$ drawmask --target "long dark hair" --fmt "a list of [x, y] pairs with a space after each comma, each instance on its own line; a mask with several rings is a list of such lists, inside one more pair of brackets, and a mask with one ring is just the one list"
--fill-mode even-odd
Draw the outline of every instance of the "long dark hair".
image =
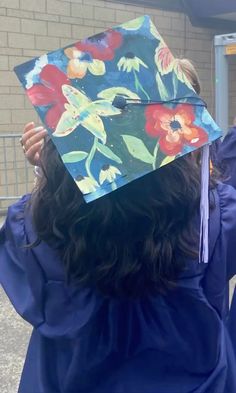
[[36, 188], [31, 197], [31, 206], [33, 223], [39, 242], [44, 241], [59, 250], [69, 283], [73, 282], [82, 287], [92, 287], [106, 295], [135, 297], [166, 290], [172, 286], [181, 270], [184, 269], [186, 257], [196, 258], [198, 254], [199, 237], [198, 232], [192, 222], [199, 209], [200, 193], [200, 166], [197, 160], [189, 155], [178, 159], [172, 163], [93, 202], [86, 204], [81, 193], [65, 168], [60, 157], [51, 141], [46, 141], [41, 154], [41, 163], [43, 175], [38, 181]]

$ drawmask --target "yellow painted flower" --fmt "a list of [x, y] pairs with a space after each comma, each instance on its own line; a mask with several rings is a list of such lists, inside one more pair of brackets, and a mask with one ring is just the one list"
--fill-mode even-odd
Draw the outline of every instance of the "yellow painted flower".
[[148, 66], [138, 57], [133, 54], [135, 53], [129, 52], [124, 55], [126, 56], [121, 57], [117, 65], [119, 70], [121, 70], [127, 72], [135, 71], [139, 72], [141, 66], [148, 68]]
[[84, 177], [80, 175], [75, 179], [77, 185], [82, 193], [84, 194], [88, 194], [92, 192], [96, 191], [97, 187], [99, 187], [98, 183], [93, 179], [89, 177]]
[[77, 78], [81, 79], [85, 76], [88, 71], [94, 75], [104, 75], [106, 70], [105, 67], [105, 63], [101, 60], [95, 59], [88, 53], [82, 52], [75, 47], [72, 47], [65, 49], [64, 54], [70, 59], [67, 68], [67, 74], [70, 79], [74, 79]]
[[118, 168], [115, 167], [110, 165], [104, 165], [101, 170], [100, 172], [99, 179], [100, 184], [102, 185], [106, 179], [109, 183], [111, 183], [116, 179], [117, 175], [121, 175], [121, 173]]

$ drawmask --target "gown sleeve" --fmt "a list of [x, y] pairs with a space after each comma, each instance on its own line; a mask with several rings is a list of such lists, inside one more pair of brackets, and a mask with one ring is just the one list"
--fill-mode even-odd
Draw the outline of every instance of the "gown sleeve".
[[226, 263], [226, 277], [227, 281], [231, 279], [236, 273], [236, 189], [235, 189], [229, 185], [221, 184], [218, 186], [218, 190], [220, 209], [220, 235], [218, 248], [222, 255], [221, 261], [225, 259]]
[[215, 163], [222, 173], [224, 183], [231, 185], [236, 189], [236, 126], [229, 130], [222, 143], [218, 144], [217, 151], [215, 154]]
[[37, 246], [33, 248], [26, 247], [35, 240], [36, 236], [29, 224], [29, 219], [27, 209], [27, 202], [31, 196], [26, 196], [9, 208], [6, 221], [0, 231], [0, 282], [2, 286], [18, 314], [46, 336], [51, 337], [65, 336], [70, 337], [78, 336], [85, 325], [89, 322], [101, 303], [96, 295], [92, 290], [86, 289], [80, 290], [76, 287], [70, 286], [66, 284], [64, 269], [57, 253], [45, 243], [41, 243]]
[[[42, 323], [43, 319], [43, 314], [40, 305], [40, 300], [42, 296], [42, 287], [44, 280], [43, 273], [39, 266], [33, 263], [29, 266], [27, 263], [27, 255], [28, 251], [26, 247], [28, 240], [24, 230], [24, 212], [27, 201], [30, 197], [26, 196], [9, 208], [5, 223], [0, 231], [0, 282], [14, 307], [21, 316], [36, 327]], [[33, 269], [36, 277], [37, 275], [37, 285], [34, 286], [35, 283], [30, 283], [29, 277]]]

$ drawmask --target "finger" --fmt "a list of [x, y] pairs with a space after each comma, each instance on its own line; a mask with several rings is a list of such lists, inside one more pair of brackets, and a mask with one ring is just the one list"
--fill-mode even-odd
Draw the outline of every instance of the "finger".
[[30, 128], [23, 134], [21, 139], [23, 144], [25, 145], [28, 139], [29, 139], [38, 132], [43, 130], [43, 127], [36, 127], [38, 128], [32, 127], [34, 128]]
[[44, 139], [47, 134], [47, 131], [45, 130], [43, 130], [35, 134], [26, 141], [25, 146], [26, 150], [30, 149], [31, 147], [40, 142], [42, 145], [44, 140]]
[[38, 162], [40, 157], [40, 153], [39, 153], [41, 149], [42, 144], [40, 141], [29, 148], [25, 153], [25, 155], [28, 160], [31, 164], [36, 165]]
[[40, 158], [40, 156], [39, 152], [35, 152], [37, 153], [35, 154], [34, 159], [35, 163], [38, 163]]
[[30, 130], [35, 127], [35, 123], [34, 122], [30, 122], [26, 124], [23, 130], [23, 134], [24, 133]]
[[24, 134], [23, 135], [21, 139], [22, 144], [24, 145], [26, 149], [30, 147], [35, 141], [38, 142], [39, 140], [44, 138], [47, 133], [47, 131], [42, 127], [36, 127], [38, 128], [34, 128], [28, 131]]
[[45, 129], [43, 126], [39, 126], [37, 127], [33, 126], [33, 128], [31, 127], [27, 128], [27, 130], [23, 133], [22, 137], [25, 141], [28, 137], [29, 138], [35, 133], [39, 133], [37, 132], [41, 131]]

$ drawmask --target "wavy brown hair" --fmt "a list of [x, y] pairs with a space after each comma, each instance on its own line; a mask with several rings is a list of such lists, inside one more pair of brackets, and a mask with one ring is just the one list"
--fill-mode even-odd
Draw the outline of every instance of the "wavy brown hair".
[[31, 198], [31, 205], [33, 223], [38, 238], [37, 242], [44, 241], [59, 250], [69, 283], [73, 282], [82, 287], [92, 287], [106, 295], [135, 297], [151, 293], [162, 292], [173, 286], [180, 272], [184, 269], [186, 257], [197, 258], [199, 238], [198, 232], [193, 224], [193, 218], [199, 210], [200, 192], [200, 166], [194, 156], [190, 154], [175, 161], [91, 203], [85, 203], [82, 194], [65, 168], [57, 151], [51, 141], [46, 141], [41, 154], [41, 164], [43, 173]]

